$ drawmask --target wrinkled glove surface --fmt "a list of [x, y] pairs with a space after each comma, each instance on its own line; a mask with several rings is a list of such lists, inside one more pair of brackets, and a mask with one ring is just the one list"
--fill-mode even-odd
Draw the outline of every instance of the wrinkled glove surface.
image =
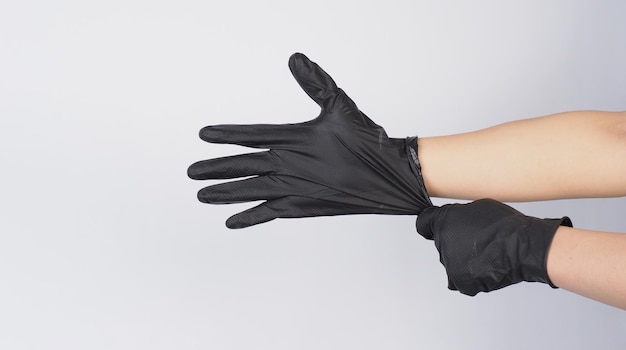
[[567, 216], [560, 219], [541, 219], [527, 216], [504, 204], [491, 199], [483, 199], [467, 204], [452, 204], [425, 209], [417, 219], [417, 230], [425, 238], [433, 240], [440, 254], [440, 260], [446, 270], [448, 277], [448, 288], [472, 296], [480, 292], [487, 292], [499, 289], [522, 281], [547, 283], [556, 288], [548, 277], [546, 263], [547, 254], [555, 233], [560, 225], [572, 227], [571, 221]]
[[432, 206], [422, 179], [417, 153], [417, 138], [396, 139], [388, 137], [384, 129], [369, 119], [320, 67], [301, 53], [290, 56], [289, 68], [302, 89], [322, 108], [318, 118], [302, 123], [279, 125], [227, 125], [207, 126], [200, 131], [200, 137], [207, 142], [233, 144], [270, 150], [260, 152], [200, 161], [188, 167], [188, 176], [194, 179], [227, 179], [251, 176], [255, 177], [206, 187], [199, 191], [198, 198], [201, 202], [217, 204], [265, 200], [261, 204], [230, 217], [226, 222], [228, 228], [242, 228], [276, 219], [353, 214], [419, 214], [424, 208]]

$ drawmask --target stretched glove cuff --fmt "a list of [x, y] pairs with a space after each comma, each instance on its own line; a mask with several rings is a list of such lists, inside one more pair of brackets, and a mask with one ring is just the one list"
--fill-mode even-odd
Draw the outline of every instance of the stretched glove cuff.
[[[428, 205], [432, 207], [433, 205], [428, 194], [422, 174], [421, 165], [418, 156], [418, 137], [416, 136], [406, 137], [405, 145], [405, 149], [409, 160], [409, 165], [413, 173], [417, 179], [420, 187], [418, 191], [424, 202], [428, 203]], [[418, 215], [421, 213], [417, 213]]]

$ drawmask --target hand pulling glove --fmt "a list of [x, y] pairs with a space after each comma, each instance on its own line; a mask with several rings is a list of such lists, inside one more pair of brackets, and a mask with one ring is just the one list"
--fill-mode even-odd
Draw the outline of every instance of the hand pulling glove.
[[446, 270], [448, 277], [448, 288], [472, 296], [480, 292], [487, 292], [499, 289], [522, 281], [546, 283], [555, 288], [548, 277], [546, 262], [548, 250], [559, 226], [573, 226], [571, 221], [567, 216], [560, 219], [541, 219], [527, 216], [504, 204], [491, 199], [483, 199], [467, 204], [453, 204], [425, 209], [417, 219], [417, 231], [427, 239], [433, 239], [440, 254], [440, 260]]
[[339, 88], [328, 74], [302, 54], [296, 53], [290, 57], [289, 68], [302, 89], [322, 108], [318, 118], [302, 123], [279, 125], [227, 125], [207, 126], [200, 131], [200, 137], [207, 142], [235, 144], [270, 150], [260, 152], [200, 161], [188, 167], [188, 175], [193, 179], [227, 179], [256, 175], [256, 177], [206, 187], [199, 191], [198, 198], [201, 202], [217, 204], [266, 200], [262, 204], [232, 216], [225, 222], [228, 228], [242, 228], [280, 218], [291, 218], [353, 214], [419, 214], [424, 208], [432, 206], [423, 181], [417, 154], [417, 136], [404, 139], [389, 138], [383, 128], [376, 124], [357, 108], [354, 102]]

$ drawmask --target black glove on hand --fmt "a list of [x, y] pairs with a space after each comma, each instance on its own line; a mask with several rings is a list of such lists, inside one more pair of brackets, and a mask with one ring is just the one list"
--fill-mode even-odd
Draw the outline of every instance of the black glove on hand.
[[572, 227], [571, 221], [567, 216], [560, 219], [541, 219], [527, 216], [504, 204], [491, 199], [483, 199], [467, 204], [453, 204], [425, 209], [417, 219], [417, 231], [427, 239], [433, 239], [440, 254], [440, 260], [447, 272], [449, 284], [448, 288], [472, 296], [480, 292], [487, 292], [502, 288], [522, 281], [547, 283], [556, 288], [551, 282], [548, 276], [546, 263], [547, 253], [557, 229], [561, 225]]
[[354, 214], [418, 214], [426, 207], [432, 206], [423, 181], [417, 155], [417, 137], [402, 139], [389, 138], [384, 129], [369, 119], [320, 67], [302, 54], [295, 53], [289, 60], [290, 70], [301, 87], [321, 108], [321, 113], [317, 118], [304, 123], [280, 125], [222, 125], [205, 127], [200, 132], [200, 137], [207, 142], [236, 144], [244, 146], [270, 149], [268, 151], [200, 161], [188, 167], [188, 176], [194, 179], [224, 179], [258, 175], [252, 178], [210, 186], [199, 191], [198, 200], [208, 203], [232, 203], [265, 200], [262, 204], [232, 216], [225, 224], [230, 228], [242, 228], [280, 218], [289, 218]]

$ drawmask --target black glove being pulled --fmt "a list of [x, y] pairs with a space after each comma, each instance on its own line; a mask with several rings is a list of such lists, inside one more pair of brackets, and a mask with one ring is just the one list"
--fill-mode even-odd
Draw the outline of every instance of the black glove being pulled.
[[290, 70], [301, 87], [321, 108], [321, 113], [317, 118], [304, 123], [280, 125], [221, 125], [204, 127], [200, 132], [200, 137], [207, 142], [236, 144], [249, 147], [270, 149], [268, 151], [200, 161], [188, 167], [188, 176], [194, 179], [226, 179], [257, 175], [252, 178], [210, 186], [199, 191], [198, 198], [201, 202], [218, 204], [265, 200], [262, 204], [232, 216], [225, 224], [230, 228], [243, 228], [275, 219], [352, 214], [419, 214], [424, 208], [432, 206], [423, 181], [417, 154], [417, 137], [402, 139], [389, 138], [384, 129], [369, 119], [320, 67], [302, 54], [295, 53], [289, 60]]
[[417, 231], [427, 239], [433, 239], [440, 254], [440, 260], [447, 272], [449, 284], [448, 288], [472, 296], [480, 292], [487, 292], [502, 288], [522, 281], [547, 283], [553, 287], [547, 272], [547, 254], [556, 231], [560, 225], [572, 227], [571, 221], [567, 216], [560, 219], [541, 219], [527, 216], [504, 204], [491, 199], [483, 199], [467, 204], [453, 204], [425, 209], [417, 219]]

